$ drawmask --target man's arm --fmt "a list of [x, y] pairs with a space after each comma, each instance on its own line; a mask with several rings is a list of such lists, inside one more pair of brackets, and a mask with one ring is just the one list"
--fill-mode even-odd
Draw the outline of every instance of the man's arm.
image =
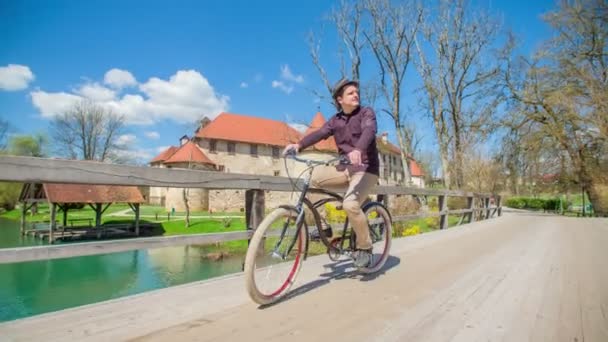
[[300, 150], [302, 150], [316, 143], [321, 140], [326, 139], [332, 135], [333, 135], [332, 120], [325, 123], [321, 128], [311, 133], [306, 136], [299, 142]]

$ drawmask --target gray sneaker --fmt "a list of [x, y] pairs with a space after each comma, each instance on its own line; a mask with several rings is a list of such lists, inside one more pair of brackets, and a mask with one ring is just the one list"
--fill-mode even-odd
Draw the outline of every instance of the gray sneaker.
[[372, 251], [370, 250], [358, 250], [355, 252], [354, 259], [354, 265], [358, 268], [365, 268], [370, 266], [372, 259]]

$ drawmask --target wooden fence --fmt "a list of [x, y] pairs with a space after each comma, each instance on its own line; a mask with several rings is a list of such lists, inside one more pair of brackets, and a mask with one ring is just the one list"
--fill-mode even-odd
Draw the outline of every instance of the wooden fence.
[[[190, 188], [225, 189], [245, 189], [245, 211], [247, 231], [222, 233], [184, 235], [164, 237], [152, 237], [56, 245], [0, 249], [0, 263], [8, 263], [92, 255], [160, 247], [193, 244], [203, 244], [227, 241], [248, 239], [263, 218], [265, 210], [265, 191], [293, 191], [289, 178], [279, 177], [191, 170], [143, 167], [110, 164], [95, 162], [24, 157], [0, 156], [0, 181], [30, 183], [37, 182], [144, 186]], [[393, 221], [403, 221], [426, 217], [440, 217], [439, 224], [440, 230], [448, 227], [448, 215], [463, 215], [463, 221], [471, 222], [477, 219], [488, 219], [496, 214], [500, 217], [502, 208], [500, 197], [489, 194], [460, 191], [394, 186], [378, 186], [375, 192], [380, 200], [387, 203], [393, 195], [412, 195], [426, 198], [430, 196], [438, 197], [439, 212], [411, 215], [394, 216]], [[467, 199], [467, 209], [449, 210], [448, 205], [448, 197], [459, 197]], [[492, 197], [495, 201], [494, 205], [489, 205]]]

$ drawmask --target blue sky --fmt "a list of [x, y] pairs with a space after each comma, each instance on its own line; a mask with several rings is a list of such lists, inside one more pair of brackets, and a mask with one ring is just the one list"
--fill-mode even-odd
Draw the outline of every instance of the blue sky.
[[[297, 1], [175, 1], [171, 2], [147, 1], [18, 1], [0, 0], [0, 117], [9, 121], [17, 133], [27, 134], [47, 131], [51, 118], [79, 97], [93, 98], [126, 115], [128, 122], [126, 135], [122, 138], [144, 162], [156, 155], [161, 148], [177, 144], [180, 136], [193, 133], [195, 120], [203, 114], [213, 117], [223, 111], [266, 117], [291, 123], [308, 123], [318, 109], [327, 117], [333, 114], [333, 107], [313, 96], [312, 89], [323, 90], [319, 75], [310, 59], [307, 38], [311, 30], [318, 34], [325, 22], [323, 18], [338, 2], [317, 0]], [[528, 52], [549, 34], [539, 15], [554, 7], [553, 1], [497, 1], [477, 0], [479, 4], [502, 16], [506, 25], [523, 39], [523, 51]], [[327, 26], [323, 32], [322, 61], [332, 81], [339, 77], [336, 34]], [[394, 131], [388, 118], [379, 113], [379, 129], [394, 137]], [[432, 133], [422, 124], [425, 133], [423, 144], [428, 147], [433, 145]], [[408, 96], [408, 102], [415, 102], [414, 97]], [[405, 91], [412, 92], [413, 85]]]

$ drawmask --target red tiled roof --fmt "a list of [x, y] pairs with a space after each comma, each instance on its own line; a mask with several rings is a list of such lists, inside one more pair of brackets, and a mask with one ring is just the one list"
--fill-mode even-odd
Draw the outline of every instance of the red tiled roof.
[[290, 143], [296, 143], [300, 138], [300, 133], [290, 126], [283, 122], [268, 119], [223, 112], [203, 128], [196, 133], [196, 137], [201, 138], [243, 142], [279, 146], [285, 146]]
[[417, 162], [413, 159], [409, 159], [410, 168], [411, 176], [416, 177], [420, 177], [424, 176], [424, 174], [421, 168]]
[[45, 183], [43, 185], [47, 200], [53, 203], [143, 203], [144, 199], [138, 188], [134, 186], [95, 185], [87, 184], [75, 184]]
[[385, 143], [381, 136], [377, 136], [376, 139], [377, 146], [380, 151], [386, 151], [390, 152], [394, 154], [399, 154], [399, 156], [401, 152], [400, 148], [394, 145], [390, 142], [388, 141]]
[[210, 164], [215, 165], [215, 163], [209, 159], [197, 145], [193, 141], [189, 141], [183, 145], [168, 159], [164, 161], [165, 164], [176, 163], [186, 163], [190, 162], [204, 164]]
[[150, 164], [155, 163], [162, 162], [170, 158], [178, 149], [178, 147], [172, 146], [171, 146], [165, 150], [155, 157], [150, 161]]
[[[338, 151], [336, 143], [334, 137], [329, 137], [328, 139], [320, 141], [311, 147], [314, 149], [320, 151], [325, 151], [336, 152]], [[323, 126], [326, 121], [321, 112], [317, 112], [311, 123], [309, 128], [306, 131], [304, 135], [307, 135], [317, 130]]]

